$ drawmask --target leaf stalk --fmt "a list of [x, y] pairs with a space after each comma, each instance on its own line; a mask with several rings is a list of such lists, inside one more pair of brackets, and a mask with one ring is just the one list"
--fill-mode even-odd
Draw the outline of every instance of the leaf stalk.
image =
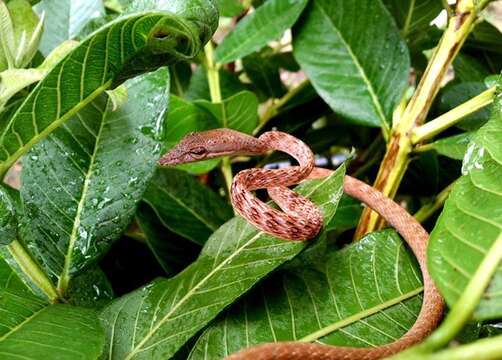
[[429, 139], [458, 123], [467, 116], [488, 105], [493, 102], [496, 90], [495, 85], [480, 94], [431, 121], [414, 129], [411, 135], [412, 144], [417, 144]]

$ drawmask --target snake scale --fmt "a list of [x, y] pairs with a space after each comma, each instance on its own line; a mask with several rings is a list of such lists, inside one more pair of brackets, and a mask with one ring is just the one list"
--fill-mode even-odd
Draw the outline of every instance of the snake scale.
[[[309, 147], [300, 140], [286, 133], [275, 131], [264, 132], [258, 139], [231, 129], [216, 129], [202, 132], [188, 134], [170, 151], [160, 159], [159, 164], [170, 166], [224, 156], [243, 155], [262, 155], [273, 150], [284, 152], [295, 158], [299, 165], [281, 169], [249, 169], [241, 171], [235, 176], [232, 184], [231, 199], [234, 207], [240, 215], [264, 232], [291, 241], [301, 241], [313, 238], [318, 234], [323, 224], [321, 211], [311, 201], [287, 188], [306, 179], [322, 178], [330, 175], [332, 171], [315, 167], [314, 155]], [[426, 267], [426, 250], [428, 234], [422, 226], [400, 206], [367, 184], [350, 176], [345, 176], [343, 187], [345, 193], [361, 201], [377, 212], [392, 226], [396, 229], [408, 244], [418, 261], [422, 274], [424, 286], [424, 298], [421, 310], [412, 328], [402, 337], [394, 342], [380, 347], [365, 348], [340, 347], [315, 343], [293, 342], [281, 342], [258, 345], [228, 356], [227, 360], [351, 360], [360, 359], [367, 360], [387, 357], [421, 341], [425, 337], [436, 327], [442, 317], [444, 302], [431, 279]], [[265, 189], [282, 211], [273, 208], [255, 197], [251, 191]]]

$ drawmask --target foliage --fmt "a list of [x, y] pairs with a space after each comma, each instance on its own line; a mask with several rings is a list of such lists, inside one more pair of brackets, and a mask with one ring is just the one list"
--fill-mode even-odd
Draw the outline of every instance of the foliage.
[[[342, 192], [345, 172], [372, 184], [389, 197], [394, 197], [431, 232], [427, 268], [450, 309], [437, 330], [417, 346], [396, 355], [402, 359], [468, 358], [475, 352], [487, 358], [502, 358], [502, 341], [496, 329], [501, 322], [502, 252], [502, 79], [501, 22], [496, 18], [498, 2], [483, 12], [490, 0], [458, 0], [455, 6], [439, 0], [94, 0], [0, 0], [0, 171], [4, 179], [0, 193], [0, 355], [7, 359], [218, 359], [249, 346], [266, 342], [296, 340], [357, 347], [382, 345], [400, 338], [413, 324], [421, 307], [423, 286], [417, 263], [396, 231], [383, 228], [382, 220]], [[283, 130], [305, 141], [315, 152], [318, 165], [336, 170], [329, 177], [303, 182], [294, 189], [310, 198], [321, 209], [326, 226], [314, 240], [292, 243], [267, 235], [233, 213], [228, 194], [234, 172], [251, 167], [281, 167], [294, 165], [283, 153], [215, 159], [161, 169], [156, 161], [190, 132], [227, 127], [255, 136], [272, 129]], [[430, 25], [443, 9], [448, 18], [441, 26]], [[448, 348], [451, 339], [466, 345]]]

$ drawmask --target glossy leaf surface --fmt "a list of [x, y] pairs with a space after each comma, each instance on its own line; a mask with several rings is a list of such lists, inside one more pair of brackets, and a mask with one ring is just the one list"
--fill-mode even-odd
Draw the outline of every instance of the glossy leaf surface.
[[[214, 8], [211, 1], [194, 0], [187, 3], [197, 2], [198, 8], [191, 8], [188, 3], [180, 7], [177, 1], [170, 2], [171, 9], [180, 11], [175, 14], [164, 12], [152, 12], [129, 15], [108, 24], [103, 28], [86, 39], [58, 63], [27, 97], [7, 123], [0, 130], [0, 171], [4, 172], [22, 155], [32, 146], [74, 115], [110, 86], [119, 78], [131, 73], [144, 72], [146, 68], [153, 67], [194, 56], [201, 49], [202, 41], [212, 32], [216, 14], [210, 12], [211, 18], [200, 17], [197, 21], [185, 20]], [[163, 32], [178, 29], [176, 37], [158, 38]]]
[[[200, 330], [221, 311], [279, 265], [292, 258], [307, 246], [306, 242], [288, 242], [266, 235], [255, 228], [240, 217], [236, 217], [226, 223], [213, 234], [206, 244], [199, 258], [180, 274], [169, 280], [160, 279], [128, 295], [116, 300], [102, 312], [102, 322], [108, 334], [108, 347], [106, 351], [109, 359], [163, 359], [171, 357], [183, 344]], [[329, 221], [333, 216], [342, 193], [343, 168], [329, 177], [301, 184], [297, 189], [301, 193], [308, 196], [322, 209], [325, 221]]]
[[[488, 254], [500, 251], [502, 244], [502, 181], [502, 149], [500, 138], [502, 131], [502, 100], [499, 94], [493, 106], [491, 120], [479, 130], [467, 150], [463, 165], [463, 175], [456, 183], [446, 203], [443, 211], [431, 235], [429, 249], [429, 268], [432, 276], [441, 292], [450, 306], [455, 303], [474, 274], [487, 258]], [[476, 319], [496, 318], [502, 316], [502, 265], [499, 266], [474, 315]]]
[[387, 11], [380, 1], [368, 0], [312, 0], [306, 10], [304, 19], [295, 29], [293, 36], [294, 55], [321, 97], [329, 104], [334, 111], [361, 125], [388, 127], [393, 109], [402, 96], [408, 82], [409, 58], [406, 46], [394, 22], [389, 16]]
[[129, 223], [149, 179], [153, 174], [157, 160], [161, 154], [160, 136], [167, 109], [169, 90], [169, 79], [167, 67], [154, 72], [140, 76], [125, 83], [129, 99], [122, 107], [114, 111], [110, 98], [104, 96], [86, 107], [67, 123], [33, 148], [25, 158], [22, 179], [23, 185], [21, 193], [26, 213], [26, 224], [25, 239], [30, 249], [54, 281], [59, 281], [59, 286], [65, 288], [71, 277], [101, 257]]
[[294, 340], [317, 341], [325, 344], [364, 347], [381, 345], [398, 339], [412, 326], [420, 309], [422, 287], [418, 268], [397, 234], [392, 229], [368, 235], [357, 243], [334, 253], [317, 256], [314, 263], [304, 263], [280, 272], [265, 282], [228, 311], [200, 337], [189, 359], [219, 359], [239, 350], [259, 343]]

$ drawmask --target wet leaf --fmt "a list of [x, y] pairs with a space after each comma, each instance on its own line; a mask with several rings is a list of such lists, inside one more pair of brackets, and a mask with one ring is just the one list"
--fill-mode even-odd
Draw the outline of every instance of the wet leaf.
[[388, 128], [395, 105], [402, 97], [407, 85], [410, 62], [407, 48], [393, 20], [380, 1], [368, 0], [313, 0], [306, 9], [303, 21], [294, 29], [293, 38], [294, 55], [321, 97], [330, 105], [333, 110], [356, 123], [369, 126]]
[[[499, 94], [494, 103], [490, 120], [478, 131], [469, 146], [463, 164], [463, 176], [456, 182], [437, 223], [431, 234], [428, 259], [430, 272], [436, 284], [450, 306], [455, 303], [474, 274], [488, 258], [488, 254], [500, 254], [502, 239], [502, 209], [500, 205], [502, 200], [502, 150], [500, 138], [502, 131], [502, 100]], [[502, 265], [499, 264], [498, 269], [493, 278], [474, 314], [476, 320], [502, 317]]]
[[140, 76], [125, 83], [128, 94], [128, 100], [121, 109], [114, 111], [109, 97], [103, 96], [83, 109], [72, 119], [31, 150], [25, 158], [22, 179], [23, 185], [21, 192], [25, 210], [25, 229], [23, 237], [30, 250], [63, 293], [71, 278], [105, 254], [112, 242], [118, 238], [132, 218], [137, 203], [141, 198], [161, 154], [161, 127], [166, 115], [169, 92], [167, 67], [154, 72]]
[[[199, 5], [193, 8], [186, 4], [182, 7], [175, 1], [169, 3], [166, 9], [179, 10], [176, 14], [165, 12], [147, 12], [125, 16], [109, 24], [83, 41], [57, 64], [49, 73], [34, 89], [18, 108], [8, 123], [0, 128], [0, 173], [4, 173], [12, 164], [32, 146], [74, 115], [114, 83], [128, 75], [134, 74], [179, 60], [193, 57], [201, 50], [202, 43], [214, 29], [213, 25], [217, 14], [208, 10], [214, 8], [211, 2], [192, 0]], [[178, 28], [177, 37], [157, 38], [164, 31]], [[210, 18], [199, 17], [200, 14], [209, 15]], [[198, 20], [190, 23], [192, 16]]]
[[336, 252], [316, 258], [314, 264], [305, 262], [281, 271], [263, 284], [221, 316], [219, 320], [209, 327], [199, 339], [191, 354], [190, 359], [221, 359], [230, 354], [244, 348], [261, 343], [294, 340], [314, 341], [331, 345], [365, 347], [382, 345], [400, 338], [414, 323], [421, 306], [421, 292], [423, 288], [416, 263], [408, 253], [398, 235], [392, 229], [368, 235], [358, 242]]
[[[206, 244], [199, 258], [180, 274], [169, 280], [159, 279], [141, 289], [116, 300], [102, 312], [101, 317], [108, 339], [107, 351], [109, 359], [166, 359], [172, 356], [193, 336], [205, 326], [220, 312], [278, 266], [295, 256], [308, 245], [308, 242], [288, 242], [266, 235], [255, 228], [240, 217], [236, 217], [226, 223], [213, 234]], [[333, 217], [342, 192], [344, 167], [329, 177], [301, 184], [296, 190], [309, 197], [322, 209], [326, 223]]]
[[440, 139], [432, 143], [427, 145], [427, 148], [437, 151], [437, 153], [448, 157], [454, 159], [458, 160], [462, 160], [467, 150], [469, 144], [472, 140], [475, 135], [475, 132], [468, 132]]

